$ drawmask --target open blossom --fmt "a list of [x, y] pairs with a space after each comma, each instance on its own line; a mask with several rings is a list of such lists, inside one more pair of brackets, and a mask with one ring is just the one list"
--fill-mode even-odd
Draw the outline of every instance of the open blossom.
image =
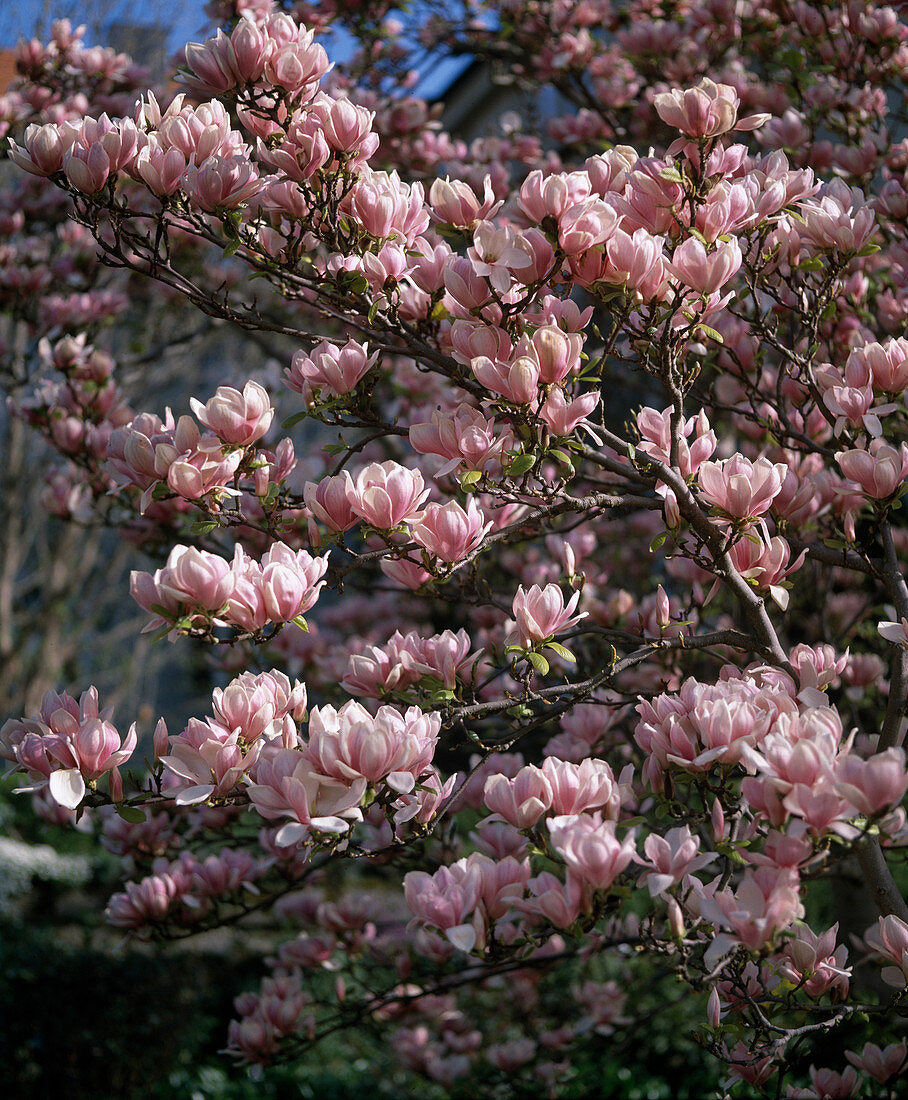
[[402, 715], [393, 707], [381, 706], [374, 716], [352, 699], [338, 710], [330, 706], [313, 709], [309, 724], [309, 740], [303, 751], [316, 773], [350, 783], [362, 778], [372, 786], [381, 780], [400, 793], [411, 793], [419, 777], [431, 765], [441, 721], [438, 714], [424, 714], [418, 707], [411, 707]]
[[135, 725], [131, 725], [123, 739], [111, 722], [111, 708], [99, 709], [97, 691], [93, 687], [82, 693], [78, 702], [67, 694], [45, 693], [39, 712], [31, 718], [7, 721], [0, 730], [0, 756], [28, 775], [32, 784], [27, 790], [47, 789], [56, 804], [72, 810], [80, 805], [89, 785], [93, 785], [105, 774], [110, 774], [111, 790], [114, 794], [120, 782], [118, 768], [132, 756], [137, 744]]
[[666, 268], [683, 283], [700, 294], [709, 295], [718, 291], [731, 279], [741, 266], [742, 254], [737, 240], [733, 238], [708, 252], [700, 240], [690, 237], [676, 249], [670, 261], [666, 263]]
[[462, 560], [479, 545], [492, 526], [492, 520], [486, 520], [474, 497], [470, 496], [466, 510], [453, 500], [443, 505], [432, 502], [427, 505], [420, 521], [411, 528], [414, 540], [435, 556], [446, 562], [453, 563]]
[[859, 251], [873, 234], [875, 226], [875, 213], [860, 189], [850, 187], [841, 180], [834, 180], [821, 188], [818, 194], [800, 203], [802, 222], [799, 226], [800, 236], [819, 250], [835, 250], [847, 252]]
[[307, 696], [305, 685], [297, 681], [291, 682], [284, 673], [275, 669], [257, 674], [244, 672], [223, 688], [214, 688], [212, 702], [216, 721], [230, 731], [239, 730], [244, 740], [250, 743], [262, 737], [274, 739], [288, 732], [295, 736], [295, 722], [301, 719], [306, 712]]
[[554, 437], [564, 438], [572, 434], [578, 427], [585, 425], [588, 432], [593, 435], [593, 429], [585, 422], [599, 403], [601, 393], [595, 392], [586, 393], [568, 401], [564, 390], [559, 387], [553, 387], [539, 411], [539, 416]]
[[419, 871], [409, 872], [404, 878], [404, 890], [408, 906], [417, 920], [441, 930], [459, 950], [471, 951], [477, 940], [476, 929], [470, 919], [479, 903], [482, 887], [482, 875], [476, 863], [463, 859], [449, 867], [442, 866], [433, 875]]
[[644, 848], [647, 859], [643, 865], [648, 868], [643, 878], [652, 897], [681, 882], [682, 878], [718, 859], [718, 853], [701, 853], [699, 839], [692, 835], [688, 825], [681, 828], [669, 829], [663, 837], [654, 832], [645, 839]]
[[489, 218], [501, 204], [496, 202], [490, 178], [487, 174], [483, 181], [483, 198], [481, 203], [472, 188], [465, 181], [437, 178], [432, 184], [429, 194], [429, 203], [435, 218], [440, 223], [462, 229], [473, 229], [477, 222]]
[[361, 344], [351, 339], [342, 347], [327, 341], [320, 342], [309, 356], [302, 351], [295, 352], [290, 369], [286, 371], [288, 387], [299, 392], [305, 392], [306, 385], [326, 390], [330, 395], [339, 396], [350, 392], [371, 368], [378, 358], [378, 351], [368, 356], [368, 343]]
[[345, 832], [352, 822], [363, 820], [359, 806], [368, 782], [363, 778], [346, 781], [318, 774], [307, 756], [297, 749], [282, 749], [258, 760], [253, 779], [247, 789], [250, 801], [256, 811], [270, 821], [288, 817], [292, 820], [279, 829], [276, 840], [279, 845], [291, 845], [306, 838], [310, 831], [337, 833]]
[[705, 965], [712, 967], [727, 951], [740, 943], [751, 951], [758, 951], [772, 941], [776, 934], [804, 915], [799, 895], [797, 870], [784, 868], [760, 867], [755, 870], [748, 869], [737, 889], [726, 888], [720, 891], [697, 886], [697, 879], [692, 880], [701, 895], [697, 903], [701, 916], [729, 930], [716, 936], [707, 952]]
[[533, 585], [527, 590], [520, 585], [511, 605], [516, 623], [516, 634], [521, 646], [529, 648], [574, 625], [586, 616], [586, 612], [574, 615], [581, 593], [575, 592], [566, 604], [562, 590], [559, 585], [551, 583], [542, 588], [538, 585]]
[[731, 518], [741, 520], [761, 516], [768, 510], [774, 498], [780, 491], [788, 467], [783, 463], [774, 463], [762, 456], [753, 462], [740, 454], [736, 454], [726, 460], [704, 462], [699, 469], [698, 480], [701, 494], [709, 502]]
[[521, 270], [530, 266], [532, 261], [528, 253], [518, 246], [513, 230], [507, 226], [494, 226], [491, 222], [483, 221], [478, 224], [474, 233], [473, 244], [467, 251], [475, 274], [488, 278], [492, 287], [500, 293], [506, 293], [510, 287], [512, 275], [516, 273], [518, 278]]
[[170, 774], [177, 779], [177, 793], [175, 801], [179, 805], [190, 805], [212, 798], [223, 797], [232, 792], [256, 761], [264, 743], [260, 739], [247, 749], [239, 744], [239, 730], [229, 732], [212, 721], [204, 722], [191, 718], [186, 728], [178, 735], [170, 739], [170, 752], [160, 757], [161, 762]]
[[552, 848], [564, 859], [569, 869], [594, 889], [608, 889], [621, 872], [628, 866], [635, 856], [635, 829], [629, 829], [622, 843], [616, 836], [616, 821], [603, 820], [601, 814], [597, 811], [590, 814], [557, 816], [547, 821]]
[[836, 459], [845, 476], [857, 483], [869, 498], [875, 500], [884, 500], [896, 495], [908, 476], [908, 444], [902, 443], [898, 449], [876, 438], [871, 442], [869, 451], [854, 449], [836, 453]]
[[436, 473], [436, 477], [442, 477], [462, 464], [471, 470], [483, 470], [491, 461], [500, 460], [505, 449], [513, 446], [513, 434], [506, 428], [500, 435], [495, 434], [495, 420], [485, 416], [480, 410], [463, 403], [451, 414], [435, 410], [430, 421], [411, 425], [409, 429], [410, 443], [419, 454], [438, 454], [447, 460]]
[[343, 472], [350, 506], [361, 519], [378, 529], [389, 530], [402, 523], [412, 522], [421, 518], [420, 507], [430, 491], [425, 488], [422, 474], [417, 470], [412, 470], [392, 460], [382, 463], [372, 463], [361, 470], [354, 480], [347, 471]]
[[226, 443], [246, 447], [266, 434], [271, 424], [274, 413], [267, 391], [255, 381], [247, 381], [241, 393], [232, 387], [220, 386], [213, 397], [204, 405], [194, 397], [189, 400], [197, 419]]
[[886, 983], [900, 989], [908, 985], [908, 925], [893, 913], [879, 919], [878, 923], [865, 933], [864, 940], [868, 948], [883, 960], [894, 965], [885, 966], [881, 976]]
[[737, 90], [733, 86], [717, 83], [704, 77], [697, 87], [657, 94], [654, 98], [654, 106], [660, 118], [668, 125], [693, 138], [715, 137], [733, 130], [749, 130], [759, 128], [771, 117], [767, 114], [753, 115], [739, 120], [737, 114], [740, 101]]
[[908, 1058], [908, 1045], [904, 1042], [890, 1044], [883, 1048], [871, 1042], [865, 1043], [860, 1055], [850, 1050], [846, 1051], [846, 1058], [858, 1069], [869, 1075], [881, 1084], [885, 1084], [893, 1075], [904, 1072]]
[[211, 156], [198, 166], [190, 165], [184, 174], [183, 184], [186, 195], [204, 211], [215, 212], [220, 209], [234, 209], [246, 203], [260, 191], [262, 183], [252, 162], [240, 156], [229, 157]]
[[493, 774], [486, 780], [482, 800], [490, 810], [518, 829], [529, 828], [536, 824], [552, 805], [553, 794], [551, 784], [545, 773], [534, 765], [529, 765], [520, 769], [513, 778], [500, 774]]

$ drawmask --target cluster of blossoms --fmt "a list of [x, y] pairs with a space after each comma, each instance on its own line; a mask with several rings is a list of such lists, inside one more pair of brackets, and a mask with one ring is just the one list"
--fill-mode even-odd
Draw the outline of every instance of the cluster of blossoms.
[[[848, 937], [899, 991], [908, 983], [908, 908], [888, 863], [906, 841], [903, 701], [908, 687], [908, 542], [898, 503], [908, 471], [908, 233], [908, 151], [884, 132], [887, 92], [903, 96], [908, 33], [886, 7], [798, 8], [797, 40], [818, 71], [774, 87], [763, 80], [792, 16], [749, 3], [721, 6], [492, 4], [512, 28], [495, 53], [584, 107], [552, 123], [553, 150], [505, 118], [501, 136], [466, 144], [441, 132], [428, 107], [363, 70], [333, 70], [318, 36], [330, 17], [314, 9], [312, 27], [260, 0], [228, 6], [226, 28], [185, 51], [187, 94], [44, 115], [17, 131], [9, 155], [33, 180], [66, 193], [110, 264], [154, 279], [223, 320], [287, 337], [288, 432], [304, 418], [310, 434], [273, 443], [277, 397], [246, 377], [166, 419], [127, 406], [107, 356], [69, 321], [34, 350], [47, 379], [13, 406], [77, 467], [89, 498], [112, 501], [125, 530], [164, 566], [132, 573], [131, 594], [163, 633], [224, 644], [210, 713], [172, 736], [158, 723], [151, 775], [125, 790], [119, 769], [136, 747], [135, 727], [122, 739], [90, 691], [80, 702], [49, 692], [37, 716], [5, 723], [0, 747], [39, 799], [61, 811], [113, 805], [104, 840], [133, 864], [109, 919], [139, 936], [213, 927], [270, 903], [310, 931], [277, 947], [259, 992], [239, 998], [229, 1051], [245, 1063], [290, 1057], [346, 1019], [388, 1024], [400, 1063], [445, 1087], [500, 1071], [557, 1096], [587, 1038], [633, 1028], [653, 1006], [628, 994], [675, 975], [705, 997], [703, 1041], [737, 1080], [769, 1096], [842, 1096], [905, 1071], [901, 1000], [888, 1001], [848, 965]], [[854, 856], [880, 917], [846, 915], [817, 933], [814, 883]], [[331, 866], [332, 886], [366, 860], [389, 896], [374, 920], [356, 899], [283, 895]], [[862, 1015], [894, 1023], [848, 1032], [847, 1066], [812, 1068], [796, 1086], [798, 1045]], [[527, 1020], [505, 1009], [500, 1041], [486, 1043], [471, 996], [492, 998], [503, 974], [526, 996]], [[482, 53], [484, 20], [455, 25], [437, 17], [419, 30], [425, 46]], [[358, 977], [321, 1000], [307, 978], [350, 965]], [[61, 28], [47, 56], [27, 46], [33, 67], [77, 54]], [[575, 994], [569, 1018], [546, 1008], [547, 980]], [[215, 248], [223, 281], [200, 277], [192, 248]], [[203, 859], [184, 840], [231, 835]], [[390, 43], [371, 38], [369, 60], [388, 71]], [[860, 84], [841, 51], [860, 57]]]
[[156, 616], [145, 629], [154, 629], [163, 625], [177, 632], [210, 632], [214, 626], [227, 626], [253, 635], [271, 625], [299, 620], [318, 600], [328, 565], [328, 556], [314, 557], [304, 550], [293, 550], [284, 543], [275, 542], [259, 561], [250, 558], [238, 543], [231, 561], [210, 552], [187, 546], [174, 546], [165, 566], [154, 573], [132, 572], [130, 592], [139, 605]]

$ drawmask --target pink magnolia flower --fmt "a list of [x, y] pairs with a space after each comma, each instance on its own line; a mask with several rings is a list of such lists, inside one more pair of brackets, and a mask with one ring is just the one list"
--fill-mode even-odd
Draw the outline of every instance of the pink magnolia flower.
[[540, 769], [549, 782], [552, 791], [551, 808], [555, 815], [572, 815], [598, 808], [608, 819], [617, 819], [620, 810], [621, 796], [613, 771], [606, 761], [588, 757], [578, 764], [557, 759], [553, 756], [547, 756]]
[[510, 289], [512, 276], [531, 265], [532, 260], [524, 250], [518, 247], [514, 232], [509, 226], [496, 226], [488, 221], [480, 221], [474, 232], [473, 243], [467, 252], [474, 272], [479, 276], [487, 278], [492, 287], [501, 294], [505, 293]]
[[552, 805], [553, 794], [551, 784], [543, 771], [532, 764], [521, 768], [513, 778], [500, 774], [493, 774], [486, 779], [482, 800], [490, 810], [518, 829], [532, 828]]
[[177, 805], [190, 805], [212, 798], [224, 797], [233, 791], [258, 758], [264, 743], [261, 739], [245, 750], [239, 743], [239, 730], [229, 732], [212, 721], [203, 722], [191, 718], [186, 728], [178, 735], [170, 739], [170, 753], [159, 758], [168, 772], [177, 779]]
[[443, 505], [431, 502], [427, 505], [420, 521], [411, 528], [414, 540], [435, 556], [448, 563], [460, 562], [479, 545], [492, 526], [492, 520], [487, 520], [472, 495], [468, 501], [466, 510], [453, 500]]
[[873, 816], [884, 812], [901, 802], [908, 788], [908, 771], [906, 767], [904, 750], [900, 748], [891, 748], [883, 752], [875, 754], [864, 760], [850, 753], [846, 754], [840, 758], [837, 765], [838, 791], [851, 802], [862, 815]]
[[382, 705], [373, 717], [358, 702], [351, 700], [338, 710], [330, 706], [313, 709], [309, 724], [309, 741], [302, 751], [317, 774], [351, 783], [363, 778], [370, 786], [382, 781], [399, 793], [411, 793], [419, 777], [431, 764], [441, 722], [438, 714], [424, 714], [418, 707], [411, 707], [402, 715], [392, 707]]
[[324, 389], [331, 395], [338, 396], [349, 393], [374, 365], [378, 357], [378, 351], [368, 356], [368, 343], [361, 344], [351, 338], [342, 348], [326, 340], [318, 344], [309, 357], [302, 351], [295, 352], [290, 368], [285, 372], [289, 388], [302, 393], [306, 393], [306, 385]]
[[308, 30], [296, 40], [278, 45], [270, 54], [265, 65], [265, 76], [274, 85], [296, 93], [314, 88], [331, 67], [324, 47], [313, 41], [314, 31]]
[[334, 833], [345, 833], [352, 823], [363, 819], [359, 806], [368, 785], [364, 777], [348, 781], [326, 777], [315, 772], [309, 758], [297, 749], [282, 749], [259, 760], [255, 769], [254, 780], [247, 788], [250, 801], [256, 811], [268, 820], [290, 817], [291, 821], [279, 829], [276, 840], [279, 845], [290, 846], [306, 838], [311, 831]]
[[690, 236], [674, 251], [671, 261], [666, 261], [666, 268], [684, 284], [700, 294], [709, 295], [716, 293], [729, 281], [740, 268], [742, 261], [742, 253], [736, 238], [720, 244], [708, 253], [702, 242]]
[[368, 160], [378, 147], [379, 135], [372, 132], [375, 113], [357, 105], [346, 98], [332, 99], [326, 98], [316, 102], [314, 110], [320, 116], [323, 133], [331, 149], [336, 152], [347, 154], [363, 161]]
[[529, 648], [574, 625], [586, 616], [587, 612], [574, 615], [581, 593], [575, 592], [566, 604], [562, 590], [557, 584], [551, 583], [542, 588], [538, 585], [533, 585], [527, 590], [520, 585], [511, 605], [516, 623], [516, 636], [521, 646]]
[[94, 194], [102, 189], [111, 173], [111, 165], [110, 158], [101, 143], [93, 143], [87, 147], [79, 142], [66, 149], [63, 158], [63, 170], [74, 189], [85, 194]]
[[241, 156], [226, 157], [210, 156], [198, 166], [190, 164], [183, 176], [183, 187], [189, 199], [205, 211], [210, 212], [227, 209], [234, 209], [245, 204], [260, 191], [262, 183], [252, 162]]
[[800, 203], [800, 211], [803, 221], [798, 228], [801, 237], [819, 250], [836, 250], [846, 252], [859, 251], [873, 234], [875, 227], [875, 213], [860, 189], [850, 187], [841, 180], [834, 180], [821, 188], [818, 194]]
[[276, 542], [261, 559], [261, 576], [260, 587], [266, 613], [271, 622], [287, 622], [306, 612], [314, 605], [325, 582], [323, 578], [328, 566], [328, 557], [331, 551], [320, 557], [314, 557], [304, 550], [295, 551], [281, 542]]
[[869, 949], [884, 960], [895, 964], [883, 968], [881, 976], [886, 983], [900, 989], [908, 985], [908, 925], [893, 913], [880, 918], [876, 926], [872, 926], [864, 935], [864, 941]]
[[584, 426], [589, 434], [595, 435], [593, 428], [585, 422], [600, 401], [600, 392], [592, 392], [581, 395], [568, 402], [565, 391], [559, 387], [553, 387], [539, 411], [539, 416], [554, 437], [563, 438], [570, 436], [579, 426]]
[[792, 926], [796, 936], [786, 942], [781, 955], [780, 971], [788, 980], [804, 989], [812, 997], [820, 997], [832, 988], [840, 998], [848, 995], [851, 968], [844, 965], [848, 955], [848, 949], [844, 946], [836, 947], [838, 922], [818, 937], [805, 923], [797, 922]]
[[530, 404], [537, 398], [540, 373], [538, 362], [534, 357], [527, 355], [520, 355], [512, 362], [494, 362], [486, 356], [478, 356], [471, 361], [471, 370], [478, 381], [489, 390], [516, 404]]
[[733, 130], [747, 130], [756, 129], [768, 121], [771, 115], [761, 113], [738, 120], [739, 94], [733, 86], [717, 83], [704, 77], [697, 87], [658, 94], [654, 98], [654, 106], [660, 118], [668, 125], [693, 138], [715, 137]]
[[411, 470], [392, 460], [381, 463], [372, 463], [360, 471], [354, 480], [347, 471], [343, 471], [348, 499], [353, 510], [361, 519], [378, 529], [389, 530], [403, 523], [418, 521], [421, 517], [420, 507], [430, 491], [425, 488], [422, 474], [417, 470]]
[[[217, 555], [191, 547], [177, 545], [171, 550], [166, 566], [152, 574], [136, 571], [131, 572], [130, 590], [133, 597], [144, 609], [158, 615], [178, 616], [183, 609], [217, 612], [223, 608], [233, 591], [235, 579], [229, 562]], [[161, 619], [157, 619], [145, 629], [151, 629], [160, 624]]]
[[271, 669], [271, 672], [256, 674], [245, 672], [230, 682], [226, 688], [214, 688], [212, 701], [216, 721], [230, 731], [239, 730], [245, 742], [250, 743], [262, 737], [272, 739], [280, 737], [287, 732], [285, 720], [289, 719], [291, 735], [295, 735], [295, 721], [301, 719], [306, 711], [307, 695], [305, 686], [297, 680], [292, 683], [281, 671]]
[[584, 888], [580, 879], [569, 872], [564, 883], [555, 875], [549, 872], [542, 872], [537, 876], [529, 879], [527, 885], [530, 896], [524, 899], [515, 898], [513, 904], [518, 910], [532, 917], [539, 917], [558, 928], [563, 929], [568, 928], [575, 923], [584, 907]]
[[904, 1071], [908, 1057], [908, 1046], [904, 1041], [896, 1044], [890, 1044], [883, 1048], [871, 1042], [866, 1042], [860, 1055], [850, 1050], [846, 1051], [846, 1058], [858, 1069], [872, 1077], [881, 1084], [885, 1084], [894, 1075]]
[[417, 920], [434, 927], [445, 933], [447, 937], [459, 950], [470, 952], [477, 943], [477, 931], [471, 918], [479, 902], [482, 885], [482, 876], [478, 866], [463, 859], [449, 867], [442, 866], [433, 875], [419, 871], [409, 872], [404, 878], [404, 888], [407, 904]]
[[430, 421], [410, 425], [409, 433], [410, 443], [419, 454], [438, 454], [448, 460], [436, 472], [436, 477], [442, 477], [463, 464], [470, 470], [483, 470], [491, 461], [500, 460], [505, 449], [513, 446], [513, 436], [509, 428], [496, 437], [494, 419], [486, 417], [481, 411], [462, 402], [451, 415], [437, 409], [433, 413]]
[[701, 493], [705, 500], [720, 510], [728, 517], [741, 520], [757, 517], [765, 513], [780, 490], [788, 468], [784, 463], [774, 463], [762, 456], [753, 462], [740, 454], [736, 454], [726, 460], [703, 462], [698, 473], [698, 482]]
[[11, 141], [9, 156], [19, 167], [32, 174], [46, 177], [59, 172], [63, 166], [64, 155], [76, 140], [78, 136], [78, 129], [74, 124], [59, 126], [53, 123], [48, 123], [43, 125], [31, 124], [26, 128], [24, 139], [24, 148]]
[[359, 517], [353, 509], [347, 494], [347, 483], [341, 474], [324, 478], [318, 483], [306, 482], [304, 489], [304, 499], [306, 506], [321, 523], [330, 531], [336, 533], [344, 532], [354, 526], [359, 521]]
[[908, 475], [908, 444], [902, 443], [898, 449], [885, 443], [880, 439], [871, 440], [869, 451], [854, 449], [836, 453], [836, 459], [844, 475], [859, 485], [867, 497], [876, 500], [885, 500], [897, 494]]
[[741, 944], [751, 951], [758, 951], [772, 941], [777, 933], [788, 927], [793, 921], [804, 917], [798, 887], [799, 881], [797, 871], [760, 866], [756, 871], [748, 869], [736, 890], [726, 889], [713, 892], [704, 891], [698, 901], [698, 907], [703, 917], [729, 930], [716, 936], [706, 954], [705, 965], [711, 968], [734, 946]]
[[547, 821], [552, 848], [564, 859], [569, 869], [594, 889], [608, 889], [635, 856], [635, 829], [629, 829], [622, 843], [616, 838], [616, 821], [603, 820], [601, 814], [597, 811], [591, 814], [558, 816]]
[[465, 181], [438, 178], [433, 181], [429, 194], [429, 202], [435, 219], [442, 224], [461, 229], [474, 229], [477, 222], [491, 217], [500, 206], [501, 202], [496, 202], [489, 175], [485, 175], [483, 182], [483, 200], [480, 202], [472, 188]]
[[198, 420], [212, 431], [225, 443], [241, 446], [248, 446], [266, 434], [271, 424], [274, 413], [267, 391], [255, 381], [247, 381], [241, 393], [232, 387], [224, 386], [218, 387], [215, 395], [204, 405], [195, 398], [190, 398], [190, 405]]
[[645, 881], [650, 894], [654, 897], [682, 881], [684, 877], [718, 859], [718, 853], [701, 853], [699, 839], [691, 834], [689, 826], [670, 829], [663, 837], [654, 832], [645, 838], [644, 849], [647, 859], [643, 865], [649, 869], [640, 880]]

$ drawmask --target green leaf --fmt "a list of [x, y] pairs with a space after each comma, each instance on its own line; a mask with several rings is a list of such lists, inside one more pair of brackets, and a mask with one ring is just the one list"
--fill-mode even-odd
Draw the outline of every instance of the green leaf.
[[305, 632], [308, 633], [309, 631], [308, 625], [305, 619], [301, 614], [293, 618], [291, 622]]
[[558, 449], [554, 449], [549, 452], [550, 454], [561, 462], [572, 467], [572, 462], [571, 457], [562, 450]]
[[563, 645], [555, 641], [550, 641], [545, 644], [546, 648], [551, 649], [561, 657], [569, 662], [576, 663], [576, 657]]
[[308, 416], [309, 414], [308, 410], [303, 410], [292, 415], [282, 422], [281, 426], [283, 430], [289, 430]]
[[541, 675], [546, 675], [549, 671], [550, 666], [548, 661], [541, 653], [530, 651], [526, 655], [530, 663], [537, 672]]
[[698, 330], [720, 344], [724, 344], [724, 339], [720, 333], [711, 327], [701, 323], [698, 326]]
[[881, 246], [874, 243], [868, 243], [859, 250], [856, 255], [862, 257], [874, 254], [881, 250]]
[[370, 307], [366, 318], [371, 325], [373, 323], [380, 307], [380, 301], [376, 300]]
[[228, 257], [232, 256], [236, 253], [242, 242], [238, 239], [233, 239], [225, 247], [223, 251], [224, 256]]
[[665, 542], [667, 538], [667, 532], [661, 532], [654, 537], [650, 544], [649, 549], [650, 553], [653, 553], [661, 547]]
[[673, 166], [668, 166], [660, 171], [660, 177], [671, 182], [682, 184], [684, 181], [682, 174]]
[[466, 492], [472, 491], [472, 487], [476, 485], [480, 480], [482, 476], [482, 472], [478, 470], [470, 470], [463, 475], [460, 482], [462, 489]]
[[507, 472], [509, 477], [518, 477], [528, 472], [535, 465], [536, 459], [535, 455], [529, 454], [523, 454], [516, 457], [509, 465]]
[[191, 532], [197, 534], [207, 534], [219, 527], [219, 523], [215, 520], [199, 520], [192, 524], [190, 528]]
[[138, 807], [122, 804], [117, 804], [115, 808], [116, 813], [125, 821], [131, 824], [138, 824], [146, 821], [146, 814], [144, 810]]

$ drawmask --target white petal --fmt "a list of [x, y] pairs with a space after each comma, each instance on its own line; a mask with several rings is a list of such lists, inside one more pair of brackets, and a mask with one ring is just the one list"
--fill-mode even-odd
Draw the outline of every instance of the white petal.
[[214, 785], [209, 784], [205, 785], [192, 786], [185, 789], [178, 794], [175, 798], [176, 805], [190, 805], [202, 802], [209, 798], [215, 789]]
[[49, 787], [52, 797], [62, 806], [69, 809], [76, 809], [84, 798], [86, 789], [84, 780], [78, 769], [72, 768], [52, 772], [49, 778]]
[[471, 924], [462, 924], [446, 930], [445, 935], [454, 946], [459, 950], [468, 953], [472, 950], [476, 942], [476, 934], [475, 930]]

